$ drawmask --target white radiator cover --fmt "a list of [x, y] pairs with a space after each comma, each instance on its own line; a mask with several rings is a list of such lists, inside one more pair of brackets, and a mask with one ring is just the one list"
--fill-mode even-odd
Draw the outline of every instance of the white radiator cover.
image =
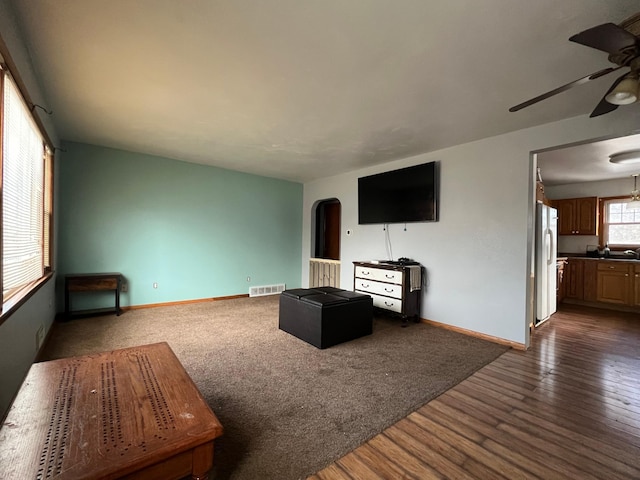
[[311, 258], [309, 266], [309, 286], [310, 288], [323, 286], [340, 287], [340, 261], [338, 260]]
[[254, 297], [270, 295], [278, 294], [284, 291], [287, 285], [283, 284], [273, 284], [275, 285], [257, 286], [250, 287], [249, 294], [250, 297]]

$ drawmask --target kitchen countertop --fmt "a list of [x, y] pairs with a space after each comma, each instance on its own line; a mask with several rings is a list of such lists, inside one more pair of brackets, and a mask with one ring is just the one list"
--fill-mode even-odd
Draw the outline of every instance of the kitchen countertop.
[[581, 253], [558, 253], [558, 258], [579, 258], [589, 260], [596, 260], [619, 261], [624, 261], [629, 262], [636, 263], [640, 262], [640, 260], [635, 258], [618, 255], [613, 256], [605, 258], [606, 257], [591, 257]]

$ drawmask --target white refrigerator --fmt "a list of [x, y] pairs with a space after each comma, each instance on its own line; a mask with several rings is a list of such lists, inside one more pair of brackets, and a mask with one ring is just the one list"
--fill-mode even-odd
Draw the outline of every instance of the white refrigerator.
[[536, 283], [535, 287], [536, 309], [535, 322], [536, 326], [548, 319], [556, 310], [557, 259], [557, 209], [538, 203], [536, 211], [535, 272]]

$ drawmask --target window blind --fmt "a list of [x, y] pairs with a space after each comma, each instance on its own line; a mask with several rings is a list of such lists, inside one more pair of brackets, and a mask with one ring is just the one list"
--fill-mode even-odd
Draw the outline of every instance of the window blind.
[[44, 273], [43, 257], [44, 231], [44, 157], [45, 153], [43, 139], [15, 83], [9, 75], [5, 73], [3, 90], [2, 197], [2, 281], [4, 301], [24, 286], [42, 277]]

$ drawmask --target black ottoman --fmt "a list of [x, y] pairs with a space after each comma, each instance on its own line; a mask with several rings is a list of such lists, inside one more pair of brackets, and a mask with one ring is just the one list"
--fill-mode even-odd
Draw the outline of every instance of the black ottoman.
[[279, 328], [321, 349], [361, 337], [372, 333], [373, 315], [372, 298], [368, 295], [337, 289], [333, 290], [329, 294], [317, 289], [295, 289], [283, 291], [280, 297]]
[[346, 290], [335, 287], [327, 286], [324, 286], [320, 287], [313, 287], [312, 290], [324, 293], [344, 292]]

